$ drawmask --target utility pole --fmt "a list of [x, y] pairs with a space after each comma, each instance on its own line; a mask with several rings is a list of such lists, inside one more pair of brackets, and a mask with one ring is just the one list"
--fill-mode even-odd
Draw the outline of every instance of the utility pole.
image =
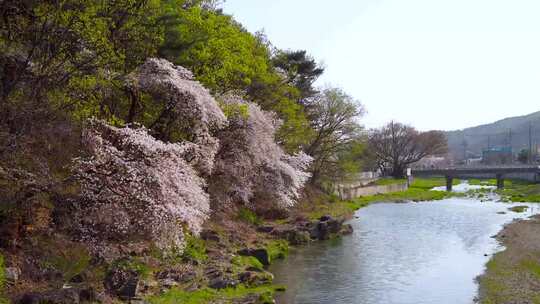
[[529, 125], [529, 146], [528, 161], [529, 165], [532, 161], [532, 122], [530, 122]]
[[467, 148], [468, 144], [465, 138], [465, 133], [463, 133], [463, 139], [462, 143], [463, 149], [463, 159], [465, 163], [467, 159]]

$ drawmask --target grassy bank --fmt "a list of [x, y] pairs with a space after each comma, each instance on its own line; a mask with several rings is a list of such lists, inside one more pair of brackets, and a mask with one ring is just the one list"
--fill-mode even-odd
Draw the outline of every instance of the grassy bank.
[[215, 301], [219, 301], [219, 303], [230, 303], [235, 300], [250, 297], [257, 303], [274, 303], [273, 299], [275, 292], [284, 290], [284, 287], [280, 286], [269, 285], [250, 288], [243, 285], [241, 285], [235, 288], [229, 288], [218, 290], [208, 288], [200, 289], [194, 292], [190, 292], [177, 288], [173, 288], [161, 295], [152, 297], [148, 299], [151, 304], [175, 304], [177, 303], [190, 304], [213, 303]]
[[521, 181], [517, 181], [505, 181], [505, 189], [495, 191], [501, 196], [501, 200], [511, 202], [540, 202], [540, 184], [533, 184], [529, 182]]
[[480, 303], [487, 304], [528, 303], [540, 303], [540, 263], [540, 218], [537, 216], [530, 220], [525, 220], [514, 222], [506, 226], [498, 235], [498, 239], [505, 246], [505, 250], [495, 254], [487, 264], [485, 273], [478, 278], [480, 289]]

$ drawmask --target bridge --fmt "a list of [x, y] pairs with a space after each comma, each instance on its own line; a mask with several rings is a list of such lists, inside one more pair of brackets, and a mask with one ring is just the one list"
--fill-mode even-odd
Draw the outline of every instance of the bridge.
[[540, 181], [540, 166], [503, 166], [499, 167], [466, 167], [444, 168], [420, 169], [411, 169], [411, 176], [426, 177], [433, 177], [437, 176], [446, 178], [446, 187], [447, 191], [452, 191], [453, 178], [478, 178], [482, 179], [492, 177], [497, 178], [497, 188], [500, 189], [504, 188], [504, 181], [505, 177], [514, 176], [527, 176], [527, 179], [536, 181]]

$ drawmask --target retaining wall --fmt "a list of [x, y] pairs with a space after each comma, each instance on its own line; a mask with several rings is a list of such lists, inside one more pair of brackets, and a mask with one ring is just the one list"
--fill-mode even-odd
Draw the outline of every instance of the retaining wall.
[[348, 200], [353, 199], [358, 197], [374, 195], [387, 193], [404, 191], [408, 189], [408, 185], [405, 183], [400, 184], [378, 185], [362, 187], [356, 186], [344, 185], [338, 186], [337, 193], [342, 200]]

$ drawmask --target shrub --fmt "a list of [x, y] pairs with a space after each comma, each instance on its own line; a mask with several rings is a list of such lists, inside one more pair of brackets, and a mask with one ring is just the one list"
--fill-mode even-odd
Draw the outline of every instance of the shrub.
[[186, 245], [184, 249], [182, 257], [185, 259], [189, 259], [197, 261], [205, 261], [208, 257], [206, 253], [206, 249], [205, 242], [201, 239], [200, 239], [188, 234], [186, 237]]

